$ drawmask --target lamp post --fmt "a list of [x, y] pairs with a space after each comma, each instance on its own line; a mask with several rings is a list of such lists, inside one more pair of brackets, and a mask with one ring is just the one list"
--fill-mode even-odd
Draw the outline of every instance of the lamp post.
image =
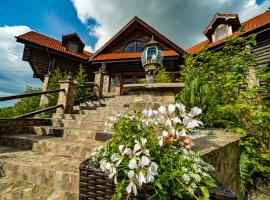
[[142, 56], [141, 59], [142, 65], [144, 69], [145, 70], [147, 83], [154, 83], [155, 81], [154, 77], [157, 71], [158, 67], [162, 66], [163, 62], [163, 55], [162, 48], [161, 44], [154, 40], [153, 35], [152, 38], [150, 42], [146, 43], [144, 47], [143, 48]]

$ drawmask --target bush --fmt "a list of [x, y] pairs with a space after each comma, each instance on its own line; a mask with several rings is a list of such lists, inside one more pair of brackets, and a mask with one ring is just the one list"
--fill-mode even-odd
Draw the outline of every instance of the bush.
[[[39, 109], [40, 97], [41, 96], [35, 96], [33, 97], [28, 97], [20, 99], [20, 100], [11, 107], [1, 109], [0, 114], [0, 118], [5, 118], [14, 117], [28, 113], [35, 111]], [[27, 93], [38, 92], [42, 90], [39, 88], [34, 88], [27, 86], [26, 91], [23, 93], [25, 94]]]

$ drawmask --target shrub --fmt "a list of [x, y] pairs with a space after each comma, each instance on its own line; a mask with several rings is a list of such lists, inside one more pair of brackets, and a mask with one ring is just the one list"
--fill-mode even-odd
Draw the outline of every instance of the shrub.
[[[41, 96], [33, 96], [35, 97], [30, 97], [22, 98], [11, 107], [1, 109], [0, 114], [0, 118], [3, 118], [14, 117], [28, 113], [35, 111], [39, 109], [40, 97]], [[27, 93], [38, 92], [42, 90], [39, 88], [34, 88], [27, 86], [27, 87], [24, 93], [26, 94]]]

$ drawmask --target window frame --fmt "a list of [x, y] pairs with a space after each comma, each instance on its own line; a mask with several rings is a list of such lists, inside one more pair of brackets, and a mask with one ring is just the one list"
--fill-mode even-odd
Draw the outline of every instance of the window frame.
[[[139, 40], [133, 40], [129, 42], [123, 47], [123, 52], [126, 53], [141, 52], [143, 51], [143, 47], [145, 44], [143, 41]], [[133, 50], [128, 50], [128, 49], [132, 49]]]

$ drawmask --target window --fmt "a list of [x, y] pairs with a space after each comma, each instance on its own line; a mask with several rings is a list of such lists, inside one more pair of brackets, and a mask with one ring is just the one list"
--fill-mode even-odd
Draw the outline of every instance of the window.
[[217, 29], [216, 27], [215, 36], [215, 41], [217, 41], [226, 37], [227, 36], [228, 36], [227, 26], [225, 25], [220, 25]]
[[69, 42], [67, 47], [68, 51], [70, 51], [74, 53], [78, 53], [78, 44], [73, 42]]
[[144, 46], [144, 42], [136, 40], [134, 41], [133, 41], [129, 43], [125, 46], [124, 51], [125, 53], [134, 52], [142, 52], [143, 46]]

